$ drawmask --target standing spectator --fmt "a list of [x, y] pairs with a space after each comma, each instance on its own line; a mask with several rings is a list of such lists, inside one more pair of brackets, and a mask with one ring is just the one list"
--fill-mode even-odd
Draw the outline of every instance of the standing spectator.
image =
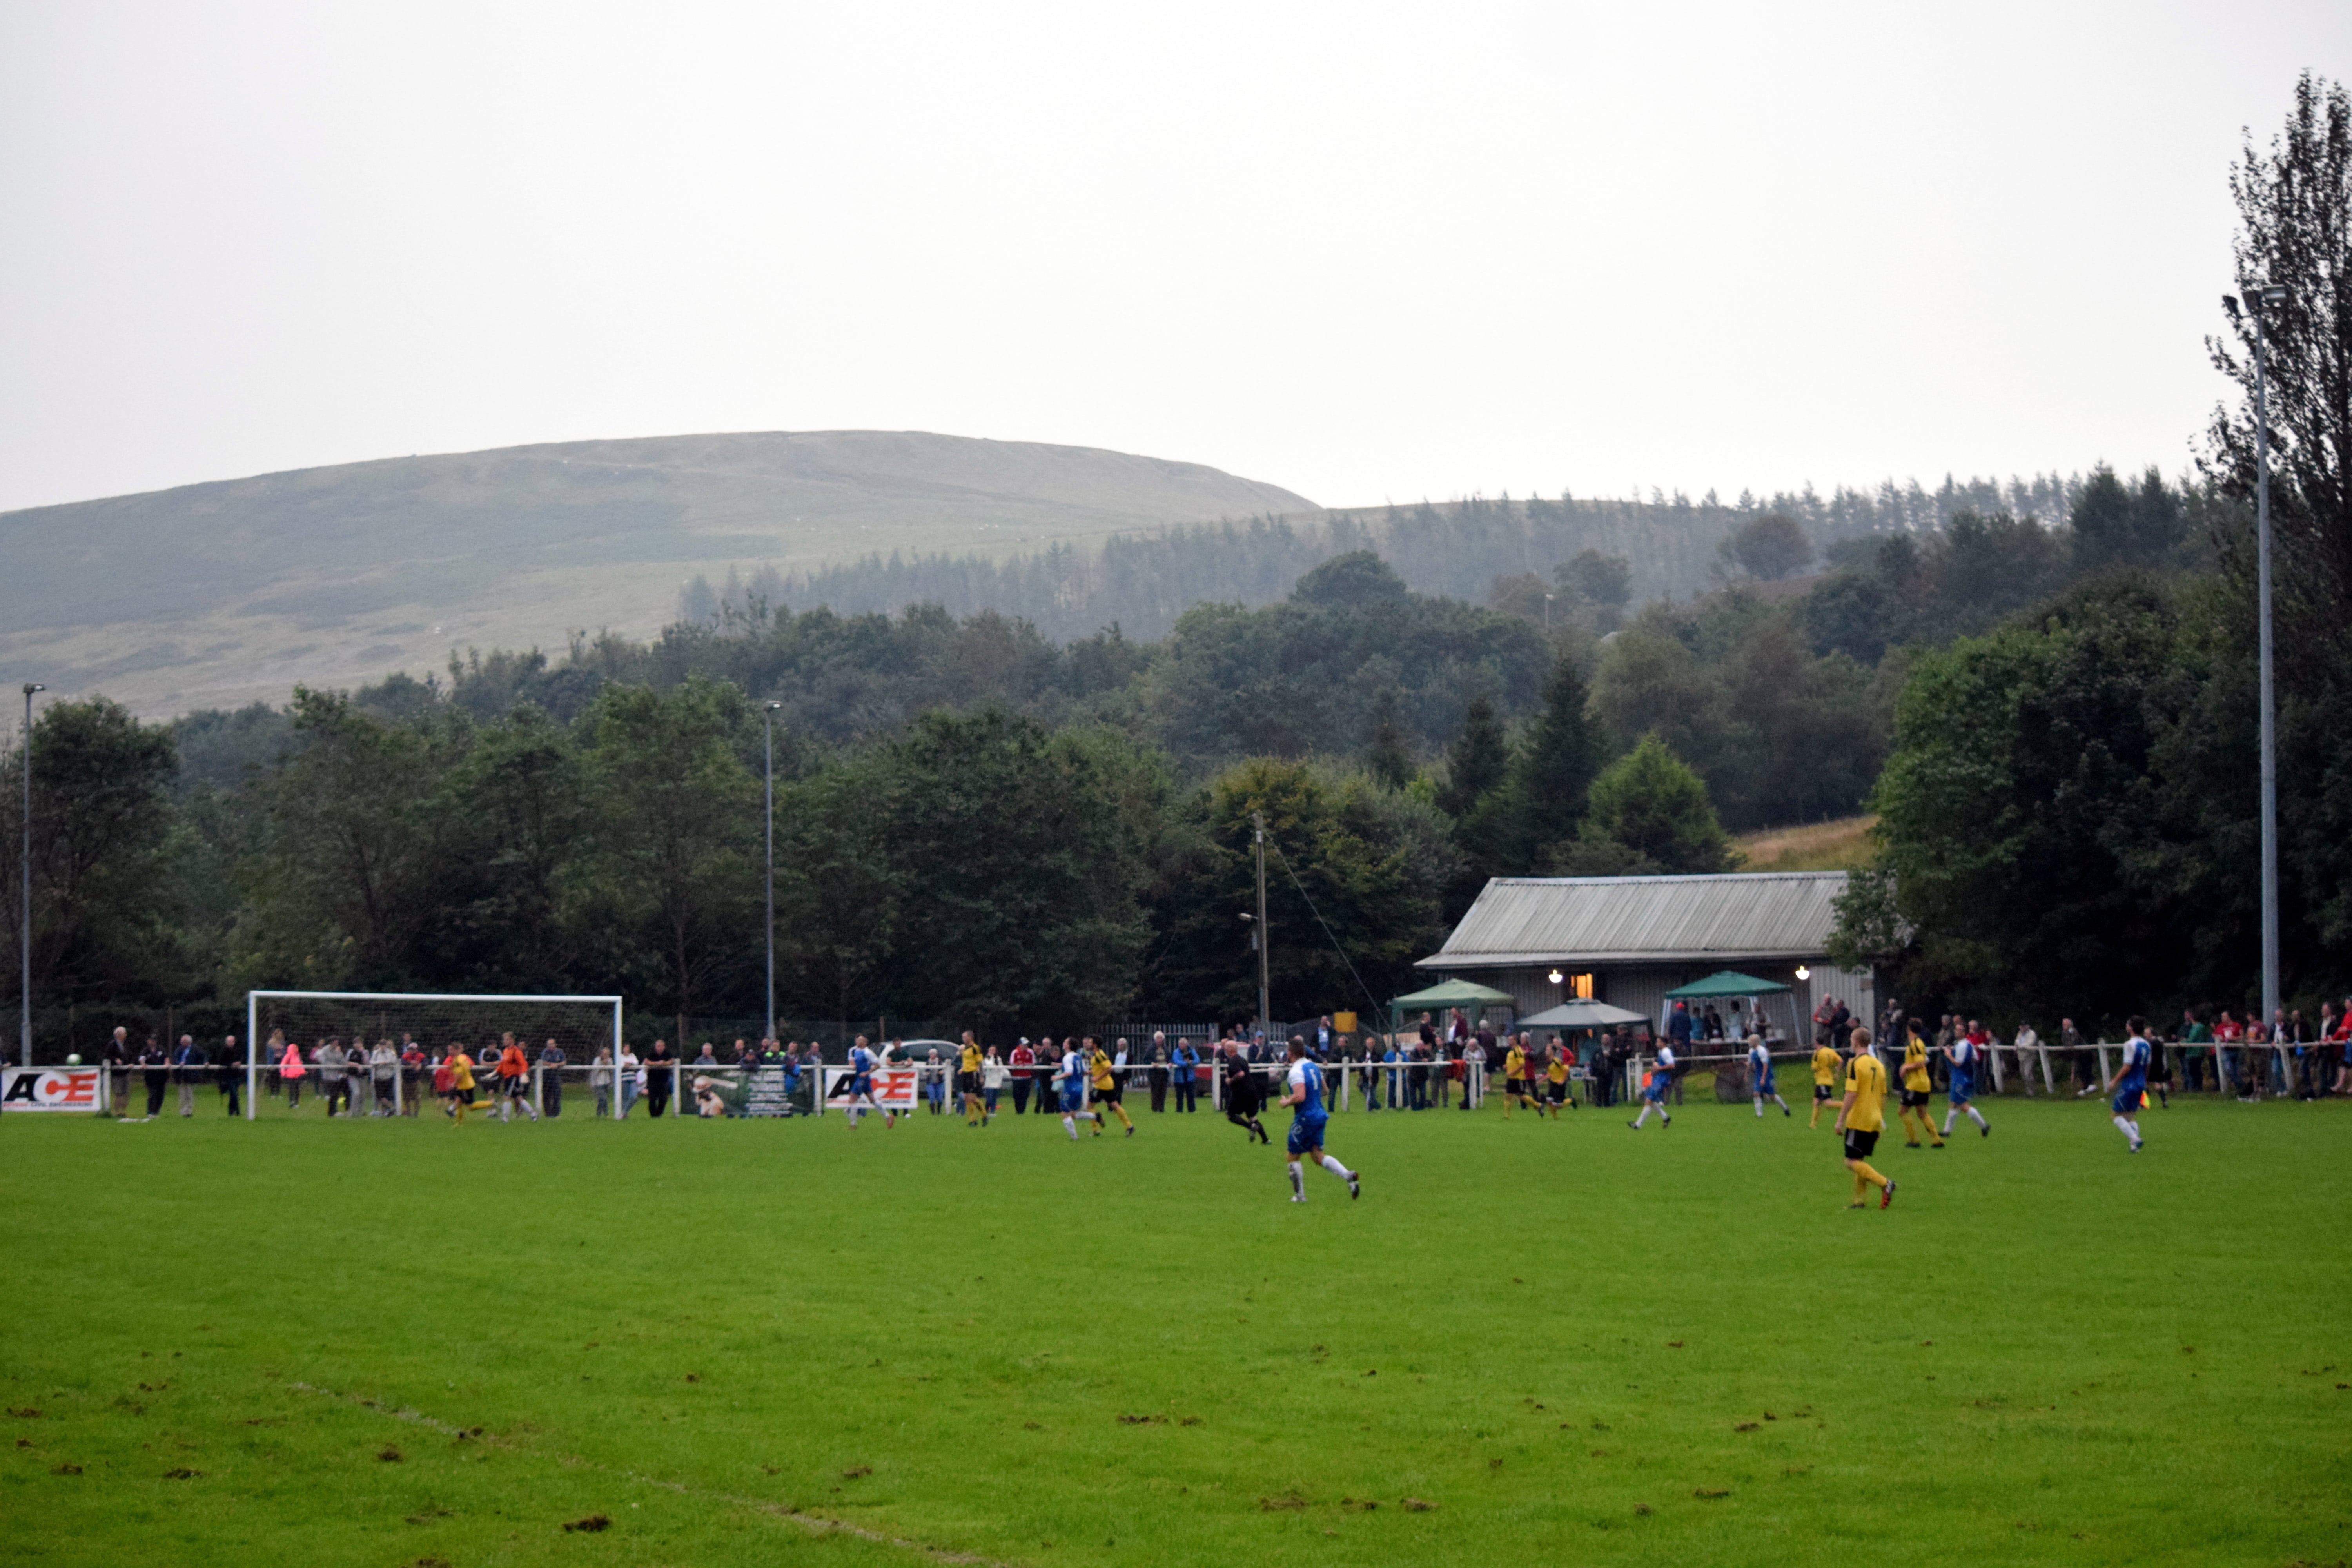
[[560, 1117], [562, 1096], [562, 1072], [568, 1062], [568, 1056], [555, 1038], [551, 1037], [545, 1042], [538, 1059], [540, 1077], [540, 1096], [545, 1114], [550, 1120]]
[[225, 1037], [223, 1054], [215, 1069], [218, 1090], [225, 1102], [225, 1114], [232, 1120], [240, 1116], [240, 1093], [244, 1087], [245, 1067], [238, 1059], [238, 1037], [231, 1035]]
[[2102, 1082], [2098, 1073], [2095, 1055], [2085, 1045], [2080, 1031], [2072, 1017], [2062, 1017], [2059, 1041], [2062, 1053], [2069, 1060], [2076, 1086], [2074, 1098], [2082, 1098], [2086, 1094], [2097, 1091]]
[[389, 1038], [382, 1038], [369, 1053], [368, 1066], [373, 1102], [373, 1114], [379, 1117], [390, 1117], [395, 1114], [396, 1081], [400, 1068], [400, 1055]]
[[1176, 1110], [1179, 1113], [1195, 1112], [1197, 1106], [1199, 1056], [1187, 1038], [1180, 1037], [1171, 1056]]
[[179, 1114], [184, 1118], [194, 1117], [195, 1083], [204, 1076], [208, 1064], [206, 1055], [189, 1035], [183, 1035], [172, 1057], [173, 1077], [176, 1083]]
[[2026, 1097], [2032, 1098], [2037, 1094], [2034, 1073], [2040, 1042], [2038, 1036], [2030, 1024], [2021, 1023], [2012, 1039], [2011, 1047]]
[[928, 1110], [935, 1116], [940, 1114], [945, 1100], [947, 1085], [945, 1069], [936, 1047], [928, 1050], [922, 1072], [922, 1089]]
[[1170, 1079], [1170, 1059], [1164, 1031], [1154, 1031], [1151, 1053], [1147, 1073], [1151, 1111], [1157, 1113], [1164, 1112]]
[[[1008, 1065], [1011, 1071], [1014, 1114], [1018, 1116], [1025, 1114], [1031, 1093], [1037, 1057], [1027, 1037], [1021, 1037], [1010, 1054]], [[1041, 1099], [1040, 1109], [1042, 1114], [1045, 1108]]]
[[2201, 1090], [2211, 1031], [2198, 1018], [2194, 1010], [2184, 1010], [2180, 1028], [2181, 1049], [2180, 1054], [2184, 1093]]
[[1483, 1100], [1487, 1071], [1493, 1058], [1487, 1047], [1474, 1037], [1463, 1050], [1459, 1060], [1449, 1060], [1446, 1070], [1449, 1079], [1458, 1073], [1461, 1082], [1461, 1110], [1471, 1110]]
[[2316, 1071], [2316, 1052], [2314, 1048], [2314, 1037], [2299, 1008], [2293, 1011], [2289, 1018], [2289, 1036], [2294, 1043], [2294, 1056], [2295, 1059], [2294, 1097], [2299, 1100], [2309, 1100], [2317, 1099], [2321, 1087]]
[[2336, 1071], [2330, 1092], [2340, 1096], [2352, 1091], [2352, 997], [2347, 997], [2345, 1010], [2337, 1016], [2336, 1025], [2330, 1037], [2335, 1047]]
[[326, 1106], [326, 1115], [331, 1119], [335, 1115], [339, 1102], [349, 1111], [349, 1097], [345, 1076], [345, 1058], [339, 1037], [331, 1037], [315, 1050], [313, 1059], [318, 1070]]
[[1008, 1075], [1006, 1064], [1001, 1059], [997, 1047], [990, 1047], [986, 1051], [980, 1071], [985, 1121], [992, 1123]]
[[1333, 1022], [1330, 1016], [1326, 1015], [1319, 1017], [1317, 1026], [1314, 1043], [1317, 1061], [1320, 1062], [1329, 1060], [1334, 1038]]
[[104, 1061], [110, 1075], [110, 1102], [118, 1118], [124, 1115], [124, 1108], [130, 1100], [131, 1083], [130, 1075], [133, 1056], [127, 1040], [127, 1027], [118, 1025], [113, 1029], [104, 1055]]
[[677, 1063], [671, 1056], [666, 1039], [656, 1038], [639, 1069], [649, 1117], [658, 1120], [667, 1110], [674, 1089]]
[[645, 1089], [645, 1067], [643, 1061], [625, 1041], [616, 1066], [615, 1087], [618, 1096], [618, 1119], [625, 1120]]
[[[1694, 1024], [1685, 1002], [1677, 1000], [1674, 1004], [1667, 1019], [1666, 1029], [1667, 1043], [1678, 1056], [1688, 1055], [1694, 1033]], [[1829, 1002], [1825, 997], [1820, 1020], [1826, 1028], [1830, 1015], [1828, 1011]]]
[[1407, 1104], [1409, 1110], [1417, 1111], [1427, 1108], [1429, 1063], [1436, 1049], [1433, 1032], [1429, 1032], [1425, 1038], [1415, 1043], [1406, 1073]]
[[145, 1119], [152, 1120], [160, 1115], [170, 1078], [170, 1058], [152, 1033], [136, 1061], [143, 1075], [147, 1100]]
[[610, 1047], [600, 1047], [591, 1066], [589, 1076], [589, 1084], [594, 1102], [593, 1117], [602, 1119], [613, 1113], [614, 1063]]
[[280, 1032], [273, 1031], [271, 1040], [273, 1046], [282, 1046], [282, 1052], [277, 1055], [276, 1075], [283, 1085], [289, 1110], [299, 1110], [303, 1079], [309, 1071], [298, 1043], [285, 1042]]
[[428, 1062], [425, 1049], [414, 1039], [413, 1034], [404, 1031], [398, 1053], [403, 1094], [401, 1108], [404, 1117], [418, 1116], [423, 1089], [426, 1086]]

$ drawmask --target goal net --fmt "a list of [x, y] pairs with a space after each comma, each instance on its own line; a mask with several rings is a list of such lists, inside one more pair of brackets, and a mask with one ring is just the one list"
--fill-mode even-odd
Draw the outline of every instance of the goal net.
[[[245, 1076], [245, 1116], [414, 1115], [436, 1103], [435, 1068], [459, 1048], [475, 1063], [476, 1100], [513, 1099], [509, 1114], [593, 1114], [610, 1102], [623, 1037], [623, 999], [613, 995], [331, 992], [257, 990], [249, 992], [243, 1058], [218, 1068]], [[503, 1094], [492, 1070], [506, 1035], [522, 1047], [530, 1069], [514, 1094]]]

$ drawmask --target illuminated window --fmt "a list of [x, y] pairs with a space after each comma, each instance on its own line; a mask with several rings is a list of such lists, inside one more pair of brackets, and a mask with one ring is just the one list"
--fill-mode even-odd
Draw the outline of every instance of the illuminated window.
[[1591, 1000], [1594, 994], [1594, 975], [1590, 973], [1572, 974], [1568, 979], [1567, 987], [1569, 994], [1578, 1000]]

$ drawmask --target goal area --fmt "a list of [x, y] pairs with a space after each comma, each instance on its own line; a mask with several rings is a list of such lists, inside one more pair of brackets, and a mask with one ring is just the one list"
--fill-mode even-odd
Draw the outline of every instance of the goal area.
[[[486, 1088], [503, 1035], [514, 1034], [532, 1068], [526, 1086], [531, 1112], [560, 1113], [569, 1089], [574, 1098], [612, 1081], [612, 1065], [623, 1054], [623, 1000], [619, 995], [249, 990], [244, 1059], [246, 1119], [306, 1110], [310, 1105], [350, 1114], [413, 1115], [434, 1097], [431, 1065], [459, 1046], [477, 1062]], [[423, 1055], [386, 1070], [377, 1048], [387, 1045], [396, 1056], [413, 1043]], [[320, 1063], [317, 1052], [330, 1043], [346, 1057], [344, 1066]], [[562, 1065], [542, 1065], [542, 1055], [551, 1040], [564, 1057]], [[288, 1047], [299, 1047], [299, 1072], [285, 1060]], [[599, 1051], [605, 1053], [603, 1077], [595, 1073]]]

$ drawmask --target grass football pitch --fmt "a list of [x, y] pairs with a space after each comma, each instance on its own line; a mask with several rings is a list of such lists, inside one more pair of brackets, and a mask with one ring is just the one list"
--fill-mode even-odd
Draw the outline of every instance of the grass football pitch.
[[468, 1123], [220, 1120], [209, 1092], [193, 1123], [12, 1115], [4, 1123], [9, 1239], [0, 1560], [330, 1564], [1753, 1563], [2334, 1563], [2352, 1555], [2352, 1107], [2194, 1101], [2147, 1113], [2147, 1152], [2132, 1157], [2096, 1101], [1990, 1104], [1996, 1131], [1934, 1152], [1881, 1144], [1896, 1202], [1856, 1213], [1829, 1128], [1694, 1100], [1664, 1132], [1591, 1108], [1549, 1121], [1453, 1110], [1335, 1118], [1330, 1147], [1367, 1174], [1360, 1202], [1321, 1171], [1292, 1205], [1276, 1147], [1257, 1149], [1215, 1115], [1137, 1115], [1139, 1135], [1071, 1142], [1033, 1116], [973, 1131], [951, 1117], [849, 1131], [843, 1121]]

